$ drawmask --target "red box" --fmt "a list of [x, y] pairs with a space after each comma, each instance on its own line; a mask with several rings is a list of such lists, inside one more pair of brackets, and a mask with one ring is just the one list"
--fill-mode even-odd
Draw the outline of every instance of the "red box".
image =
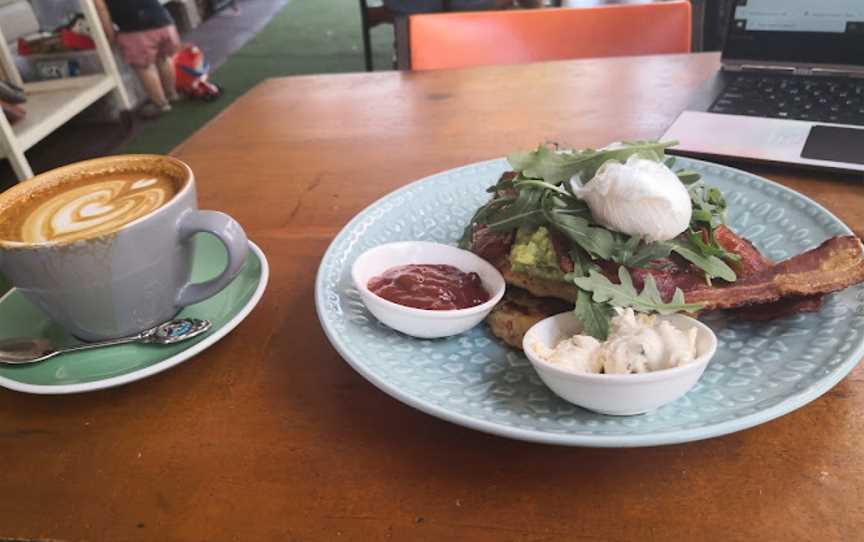
[[60, 29], [61, 42], [66, 49], [73, 50], [80, 50], [95, 49], [95, 42], [87, 35], [77, 33], [69, 29]]

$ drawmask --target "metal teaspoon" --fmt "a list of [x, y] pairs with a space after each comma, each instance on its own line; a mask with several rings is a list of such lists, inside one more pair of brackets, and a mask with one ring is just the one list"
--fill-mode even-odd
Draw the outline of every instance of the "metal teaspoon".
[[22, 365], [43, 361], [63, 353], [71, 352], [130, 343], [172, 344], [184, 341], [200, 335], [209, 330], [211, 326], [211, 321], [197, 319], [176, 319], [164, 323], [133, 336], [80, 344], [67, 347], [56, 347], [49, 339], [41, 338], [15, 338], [0, 340], [0, 364]]

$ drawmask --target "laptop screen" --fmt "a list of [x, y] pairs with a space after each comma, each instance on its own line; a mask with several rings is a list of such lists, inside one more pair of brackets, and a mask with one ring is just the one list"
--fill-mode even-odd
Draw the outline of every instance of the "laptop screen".
[[733, 0], [734, 4], [723, 54], [724, 59], [785, 62], [808, 64], [864, 65], [864, 0]]

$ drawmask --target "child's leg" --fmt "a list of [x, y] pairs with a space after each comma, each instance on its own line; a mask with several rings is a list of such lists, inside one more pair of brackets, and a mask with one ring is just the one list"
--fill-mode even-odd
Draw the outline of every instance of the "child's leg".
[[169, 102], [163, 89], [159, 71], [154, 63], [144, 68], [136, 67], [135, 69], [141, 81], [145, 91], [151, 102], [161, 107], [167, 106]]
[[163, 56], [157, 59], [157, 66], [161, 80], [161, 86], [163, 87], [165, 96], [167, 97], [169, 101], [176, 101], [179, 97], [176, 88], [176, 79], [175, 68], [173, 62], [170, 58]]

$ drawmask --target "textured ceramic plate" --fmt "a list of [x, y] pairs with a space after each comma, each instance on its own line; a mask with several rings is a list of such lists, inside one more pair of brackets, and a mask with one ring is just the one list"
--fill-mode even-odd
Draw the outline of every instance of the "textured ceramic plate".
[[[23, 366], [0, 366], [0, 386], [19, 391], [40, 394], [78, 393], [112, 387], [142, 379], [170, 368], [194, 356], [222, 338], [242, 321], [259, 301], [266, 287], [269, 271], [267, 260], [259, 248], [251, 242], [249, 256], [240, 273], [229, 286], [212, 298], [186, 308], [177, 316], [207, 319], [213, 323], [211, 331], [203, 336], [176, 345], [164, 346], [131, 344], [95, 350], [65, 354], [38, 364]], [[78, 342], [67, 334], [38, 308], [13, 289], [0, 300], [0, 339], [12, 337], [49, 337], [58, 345], [72, 344]], [[199, 282], [215, 277], [226, 265], [227, 257], [223, 245], [213, 236], [201, 235], [197, 237], [192, 280]]]
[[[378, 323], [363, 306], [351, 285], [350, 266], [356, 257], [370, 247], [391, 241], [426, 240], [455, 244], [475, 209], [489, 198], [485, 191], [508, 166], [502, 159], [462, 167], [426, 178], [387, 195], [360, 213], [337, 236], [323, 258], [316, 282], [316, 305], [322, 325], [334, 347], [365, 378], [398, 400], [438, 417], [479, 430], [517, 439], [580, 446], [619, 447], [670, 444], [713, 437], [755, 426], [799, 408], [829, 390], [852, 369], [864, 354], [864, 290], [860, 285], [828, 297], [822, 312], [758, 324], [739, 322], [712, 314], [706, 320], [720, 338], [719, 350], [696, 387], [683, 398], [644, 416], [612, 417], [588, 412], [556, 398], [542, 383], [523, 354], [504, 347], [482, 325], [453, 339], [416, 340], [393, 331]], [[678, 165], [699, 171], [710, 183], [722, 189], [729, 203], [729, 223], [773, 260], [783, 259], [819, 245], [824, 239], [851, 231], [823, 207], [795, 192], [745, 172], [700, 161], [679, 159]]]

